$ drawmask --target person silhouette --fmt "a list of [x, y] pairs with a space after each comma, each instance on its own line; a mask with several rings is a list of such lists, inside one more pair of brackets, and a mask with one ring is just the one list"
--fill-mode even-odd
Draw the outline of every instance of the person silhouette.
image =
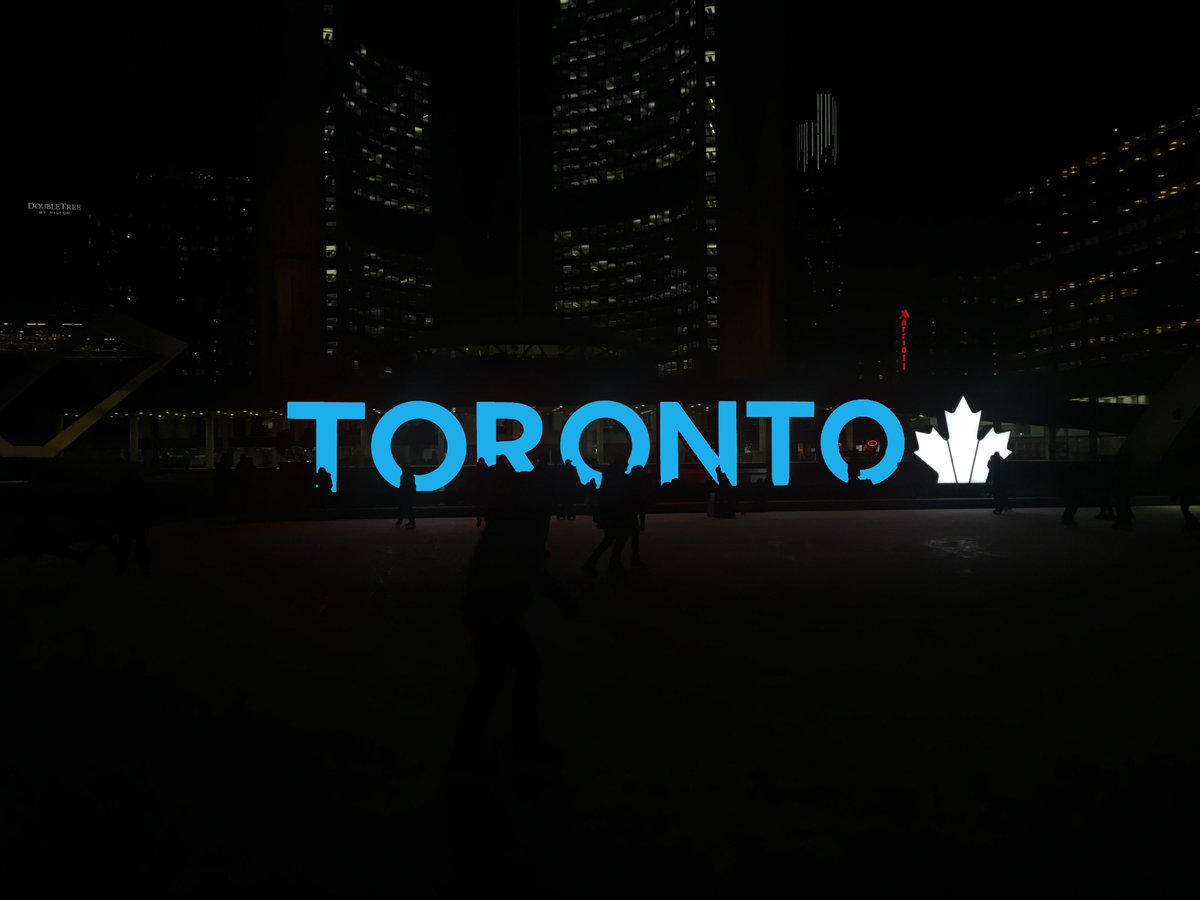
[[1185, 445], [1175, 448], [1158, 465], [1160, 481], [1169, 495], [1177, 495], [1185, 533], [1200, 530], [1200, 522], [1190, 508], [1196, 497], [1200, 483], [1200, 465], [1195, 461], [1200, 457], [1197, 453], [1198, 448]]
[[716, 469], [717, 481], [717, 488], [715, 493], [714, 512], [715, 517], [736, 518], [736, 502], [735, 487], [719, 465]]
[[629, 473], [631, 502], [633, 515], [632, 528], [630, 535], [631, 555], [632, 566], [643, 567], [645, 564], [640, 555], [640, 534], [644, 532], [647, 509], [652, 501], [653, 484], [649, 475], [643, 466], [634, 466]]
[[541, 673], [541, 661], [523, 621], [535, 594], [550, 599], [566, 617], [575, 615], [577, 608], [564, 587], [541, 568], [550, 511], [546, 496], [526, 472], [503, 482], [470, 563], [461, 604], [464, 623], [471, 641], [476, 673], [466, 702], [453, 756], [463, 762], [478, 758], [489, 712], [499, 693], [506, 672], [511, 669], [515, 677], [514, 702], [515, 734], [520, 754], [544, 758], [551, 753], [541, 734], [537, 712], [537, 694]]
[[409, 521], [403, 526], [410, 530], [416, 527], [414, 506], [416, 493], [415, 476], [410, 469], [404, 469], [402, 473], [398, 488], [399, 495], [398, 516], [394, 527], [400, 527], [406, 517]]
[[994, 501], [993, 514], [1000, 515], [1007, 509], [1012, 509], [1008, 505], [1008, 491], [1007, 462], [996, 450], [988, 460], [988, 476], [987, 480], [991, 483]]
[[606, 468], [595, 496], [596, 506], [593, 518], [597, 526], [603, 530], [603, 538], [582, 566], [590, 574], [596, 574], [599, 558], [611, 548], [608, 570], [610, 575], [619, 577], [624, 571], [620, 558], [624, 547], [636, 528], [636, 515], [630, 480], [626, 473], [628, 453], [620, 453], [611, 465]]
[[316, 490], [319, 504], [323, 506], [329, 504], [331, 497], [333, 484], [331, 475], [324, 467], [320, 467], [316, 473], [313, 484]]
[[476, 512], [476, 527], [480, 528], [486, 517], [489, 504], [489, 493], [491, 486], [490, 469], [485, 459], [481, 457], [477, 460], [473, 487], [474, 489]]
[[594, 521], [597, 508], [598, 481], [593, 477], [585, 484], [582, 487], [583, 504], [585, 513], [591, 514]]
[[862, 468], [856, 452], [851, 451], [850, 458], [847, 463], [847, 480], [848, 490], [844, 493], [851, 498], [859, 498], [863, 493], [863, 487], [864, 483], [861, 479]]
[[519, 476], [518, 481], [520, 492], [531, 494], [531, 501], [535, 512], [531, 514], [537, 518], [542, 540], [543, 556], [549, 556], [548, 541], [552, 513], [555, 507], [556, 497], [556, 473], [539, 459], [535, 458], [532, 472]]
[[769, 510], [770, 488], [765, 477], [761, 476], [753, 482], [754, 495], [754, 510], [760, 512], [765, 512]]
[[1070, 463], [1060, 472], [1060, 490], [1064, 506], [1064, 510], [1060, 520], [1063, 525], [1076, 526], [1075, 516], [1081, 503], [1084, 484], [1085, 467], [1082, 462], [1076, 461]]
[[1098, 498], [1099, 513], [1094, 517], [1098, 520], [1106, 520], [1110, 521], [1115, 519], [1114, 501], [1115, 481], [1114, 468], [1112, 459], [1108, 457], [1103, 457], [1095, 464], [1094, 473], [1095, 490]]
[[564, 493], [563, 500], [563, 509], [565, 518], [569, 521], [576, 519], [576, 508], [582, 488], [577, 469], [571, 459], [564, 460], [563, 489]]

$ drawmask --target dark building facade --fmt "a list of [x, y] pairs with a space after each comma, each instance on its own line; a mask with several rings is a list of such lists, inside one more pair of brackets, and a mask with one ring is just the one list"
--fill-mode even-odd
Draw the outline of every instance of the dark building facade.
[[94, 219], [98, 285], [106, 305], [188, 343], [188, 348], [159, 378], [176, 388], [187, 385], [189, 396], [202, 401], [210, 388], [242, 390], [253, 379], [257, 363], [258, 324], [255, 312], [256, 269], [255, 190], [250, 177], [195, 171], [139, 174], [118, 195], [110, 197]]
[[[249, 388], [258, 370], [259, 330], [254, 299], [257, 277], [256, 193], [250, 176], [181, 169], [124, 175], [111, 171], [101, 183], [74, 193], [69, 200], [29, 200], [11, 223], [18, 238], [19, 277], [0, 314], [0, 455], [48, 459], [68, 449], [74, 455], [127, 453], [126, 459], [139, 459], [137, 426], [127, 433], [110, 411], [133, 390], [142, 408], [226, 408], [249, 401]], [[154, 417], [146, 438], [159, 441], [161, 417]]]
[[37, 322], [58, 323], [79, 317], [94, 298], [95, 264], [93, 209], [92, 197], [29, 196], [18, 202], [6, 218], [16, 237], [16, 258], [24, 262], [17, 270], [13, 289], [3, 301], [3, 323], [6, 328]]
[[433, 206], [431, 75], [426, 68], [405, 64], [379, 47], [364, 24], [341, 20], [332, 7], [326, 7], [321, 32], [324, 60], [320, 102], [322, 110], [322, 212], [324, 308], [324, 354], [339, 370], [385, 378], [392, 375], [395, 363], [410, 351], [416, 335], [434, 324], [431, 222]]
[[21, 236], [21, 255], [31, 273], [52, 272], [54, 277], [30, 277], [5, 305], [4, 323], [10, 350], [45, 349], [106, 310], [113, 310], [188, 343], [188, 350], [157, 378], [175, 390], [185, 386], [194, 398], [221, 387], [244, 387], [253, 377], [257, 362], [258, 325], [254, 300], [256, 285], [256, 192], [250, 176], [198, 171], [162, 171], [110, 178], [102, 187], [66, 203], [27, 202], [17, 225]]
[[814, 345], [826, 340], [843, 324], [840, 320], [844, 290], [842, 247], [844, 223], [840, 202], [838, 156], [839, 145], [837, 101], [831, 94], [816, 94], [811, 118], [796, 127], [795, 174], [791, 181], [791, 197], [789, 205], [789, 243], [790, 249], [787, 300], [784, 312], [787, 356], [791, 368], [806, 360], [815, 361]]
[[1078, 379], [1081, 393], [1135, 395], [1152, 392], [1197, 344], [1200, 279], [1200, 109], [1193, 109], [1135, 133], [1114, 135], [1112, 144], [1007, 197], [1008, 264], [1002, 278], [1003, 307], [999, 370], [1009, 374], [1055, 374]]
[[425, 35], [424, 27], [405, 27], [405, 18], [343, 5], [305, 3], [281, 19], [261, 147], [264, 175], [260, 307], [267, 378], [261, 389], [267, 396], [338, 389], [367, 379], [386, 381], [411, 354], [417, 336], [433, 325], [433, 113], [432, 76], [422, 54], [408, 50]]
[[995, 275], [959, 273], [930, 279], [925, 296], [906, 318], [898, 314], [894, 371], [902, 375], [908, 372], [923, 376], [967, 378], [970, 382], [986, 376], [1000, 374], [1000, 348], [998, 332], [1000, 301], [998, 282]]
[[551, 199], [549, 212], [553, 237], [551, 288], [555, 315], [620, 332], [637, 340], [654, 357], [659, 374], [689, 374], [714, 369], [721, 317], [717, 97], [717, 4], [680, 0], [656, 0], [631, 6], [610, 0], [560, 0], [552, 21]]

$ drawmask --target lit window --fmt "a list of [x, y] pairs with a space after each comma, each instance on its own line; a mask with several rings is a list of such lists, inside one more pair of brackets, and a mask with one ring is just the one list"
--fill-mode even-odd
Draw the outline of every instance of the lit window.
[[333, 27], [322, 27], [322, 34], [323, 42], [327, 43], [331, 43], [333, 40]]

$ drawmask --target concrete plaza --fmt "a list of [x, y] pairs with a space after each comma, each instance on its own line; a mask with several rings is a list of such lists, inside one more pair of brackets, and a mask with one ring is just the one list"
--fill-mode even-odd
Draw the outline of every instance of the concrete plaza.
[[457, 602], [477, 532], [473, 518], [424, 519], [411, 531], [383, 519], [260, 523], [181, 521], [152, 530], [152, 570], [119, 575], [103, 547], [81, 562], [50, 557], [0, 560], [11, 678], [6, 801], [19, 895], [431, 897], [729, 897], [1092, 892], [1123, 883], [1150, 897], [1187, 868], [1194, 705], [1196, 584], [1200, 584], [1200, 534], [1184, 533], [1177, 509], [1146, 506], [1126, 533], [1082, 510], [1077, 528], [1063, 527], [1055, 510], [916, 510], [747, 514], [730, 521], [683, 514], [650, 515], [641, 550], [648, 565], [617, 581], [579, 569], [600, 534], [589, 519], [552, 522], [546, 566], [579, 599], [580, 615], [568, 621], [539, 599], [528, 618], [543, 657], [542, 719], [561, 760], [534, 766], [511, 755], [508, 693], [501, 696], [484, 765], [462, 772], [447, 762], [472, 667]]

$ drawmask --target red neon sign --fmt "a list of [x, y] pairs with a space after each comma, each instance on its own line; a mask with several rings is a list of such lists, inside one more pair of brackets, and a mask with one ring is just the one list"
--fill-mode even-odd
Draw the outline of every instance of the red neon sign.
[[900, 315], [900, 365], [901, 371], [906, 371], [907, 367], [907, 322], [909, 318], [909, 313], [907, 309], [902, 309]]

